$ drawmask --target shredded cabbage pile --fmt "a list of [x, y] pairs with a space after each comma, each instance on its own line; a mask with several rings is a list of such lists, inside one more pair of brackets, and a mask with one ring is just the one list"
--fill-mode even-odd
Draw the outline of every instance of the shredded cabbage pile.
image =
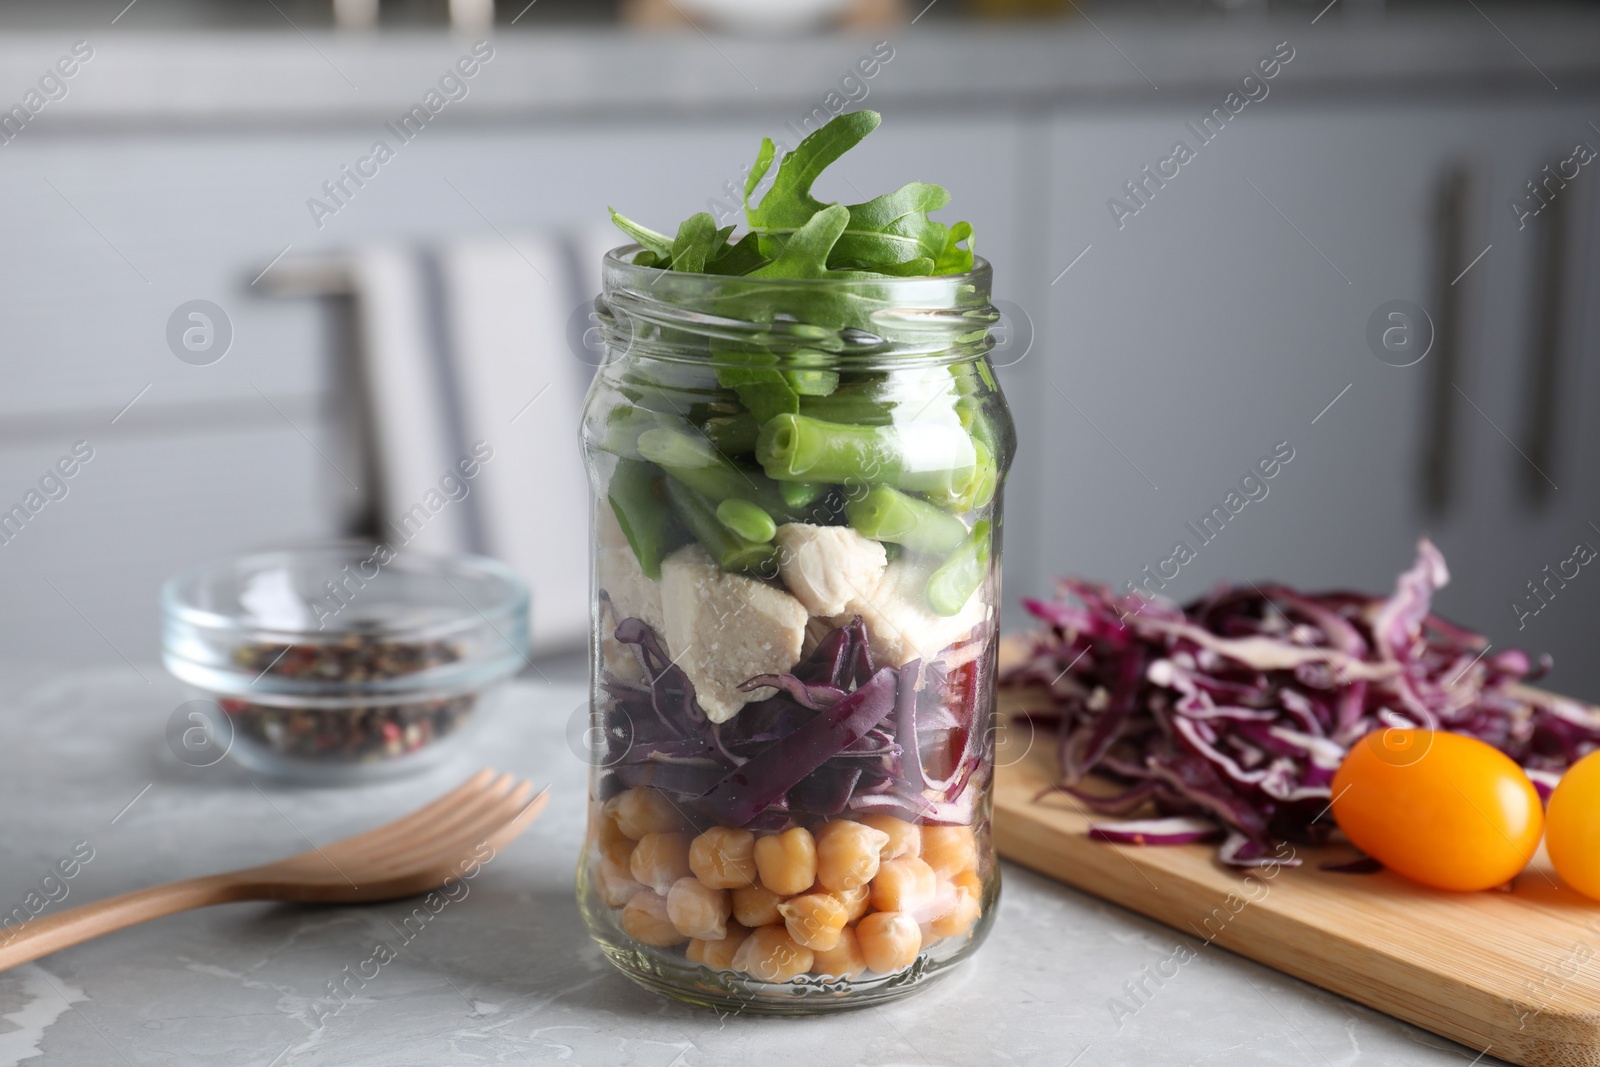
[[[1178, 843], [1221, 834], [1220, 860], [1240, 867], [1280, 861], [1273, 852], [1283, 840], [1323, 844], [1333, 831], [1330, 783], [1347, 750], [1369, 731], [1387, 727], [1444, 729], [1480, 738], [1518, 761], [1545, 796], [1568, 766], [1600, 745], [1600, 713], [1584, 705], [1523, 687], [1550, 668], [1548, 655], [1535, 663], [1520, 649], [1493, 651], [1488, 639], [1430, 613], [1431, 595], [1450, 579], [1443, 557], [1430, 540], [1421, 540], [1416, 561], [1386, 599], [1341, 591], [1309, 595], [1278, 584], [1223, 587], [1182, 608], [1162, 599], [1119, 595], [1096, 583], [1064, 578], [1061, 600], [1023, 602], [1046, 626], [1030, 636], [1027, 660], [1007, 670], [1001, 685], [1047, 691], [1045, 707], [1030, 707], [1030, 716], [1057, 727], [1062, 791], [1101, 816], [1125, 817], [1153, 810], [1173, 822], [1144, 819], [1121, 832], [1116, 823], [1096, 825], [1097, 838], [1152, 844]], [[1091, 772], [1123, 787], [1116, 795], [1081, 787]]]

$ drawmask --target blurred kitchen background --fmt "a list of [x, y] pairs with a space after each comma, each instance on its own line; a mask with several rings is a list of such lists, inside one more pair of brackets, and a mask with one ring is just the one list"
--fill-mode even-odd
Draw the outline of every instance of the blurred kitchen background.
[[[176, 569], [261, 546], [351, 534], [384, 535], [477, 438], [498, 449], [479, 486], [431, 519], [423, 545], [485, 549], [513, 561], [533, 582], [538, 655], [570, 667], [582, 649], [586, 586], [575, 424], [594, 357], [585, 334], [609, 205], [660, 230], [701, 209], [730, 215], [761, 135], [789, 143], [837, 110], [865, 105], [884, 112], [884, 126], [823, 181], [823, 198], [857, 202], [916, 178], [951, 188], [945, 220], [970, 219], [1008, 313], [999, 359], [1023, 444], [1007, 493], [1006, 599], [1048, 593], [1052, 575], [1078, 573], [1120, 586], [1154, 572], [1181, 538], [1199, 549], [1163, 592], [1183, 600], [1226, 578], [1387, 591], [1424, 532], [1440, 543], [1454, 574], [1439, 609], [1496, 641], [1555, 654], [1549, 686], [1600, 701], [1600, 567], [1583, 562], [1600, 546], [1600, 183], [1600, 8], [1577, 4], [1260, 0], [856, 0], [509, 0], [14, 0], [0, 5], [0, 263], [5, 329], [0, 342], [0, 510], [20, 506], [80, 440], [93, 454], [0, 543], [0, 662], [153, 665], [159, 584]], [[1275, 447], [1294, 458], [1207, 544], [1190, 532]], [[1160, 167], [1182, 139], [1196, 154], [1163, 182]], [[399, 131], [431, 90], [442, 103]]]

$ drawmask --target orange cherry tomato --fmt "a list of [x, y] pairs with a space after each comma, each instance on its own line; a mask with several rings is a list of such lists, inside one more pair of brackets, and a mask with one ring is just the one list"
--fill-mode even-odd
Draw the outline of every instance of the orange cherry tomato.
[[[1488, 889], [1504, 884], [1524, 869], [1538, 848], [1544, 826], [1544, 815], [1536, 789], [1514, 761], [1488, 744], [1460, 734], [1418, 729], [1379, 729], [1359, 740], [1346, 756], [1332, 782], [1334, 817], [1351, 842], [1392, 870], [1424, 884], [1443, 889], [1465, 891]], [[1600, 775], [1595, 776], [1596, 789], [1589, 797], [1600, 796]]]
[[1600, 900], [1600, 751], [1585, 757], [1567, 770], [1551, 796], [1546, 817], [1546, 844], [1552, 862], [1561, 876], [1570, 886], [1589, 897]]

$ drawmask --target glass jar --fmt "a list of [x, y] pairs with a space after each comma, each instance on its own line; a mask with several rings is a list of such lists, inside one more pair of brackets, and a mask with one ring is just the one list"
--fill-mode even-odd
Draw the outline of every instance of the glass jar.
[[1013, 425], [987, 359], [994, 322], [988, 264], [958, 276], [784, 280], [687, 274], [632, 265], [631, 246], [606, 255], [597, 314], [608, 351], [587, 396], [581, 437], [592, 487], [593, 601], [590, 819], [576, 887], [588, 929], [614, 964], [637, 983], [682, 1000], [729, 1010], [808, 1014], [900, 997], [969, 956], [984, 937], [998, 900], [998, 871], [989, 828], [1000, 565], [1001, 487], [1015, 448]]

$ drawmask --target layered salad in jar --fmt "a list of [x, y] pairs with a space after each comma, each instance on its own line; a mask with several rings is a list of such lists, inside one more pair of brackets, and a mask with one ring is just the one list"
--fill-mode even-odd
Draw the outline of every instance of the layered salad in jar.
[[[987, 829], [998, 592], [998, 494], [1013, 448], [1009, 418], [988, 366], [988, 269], [973, 258], [969, 225], [945, 226], [926, 217], [948, 199], [942, 188], [916, 183], [863, 205], [821, 204], [810, 195], [815, 174], [878, 124], [871, 111], [836, 118], [785, 155], [761, 203], [747, 203], [776, 154], [766, 141], [746, 189], [748, 233], [738, 240], [698, 215], [670, 238], [615, 216], [643, 250], [610, 263], [601, 310], [613, 352], [591, 391], [584, 436], [594, 485], [595, 644], [594, 777], [580, 891], [591, 930], [625, 970], [723, 993], [787, 987], [839, 993], [913, 979], [970, 948], [998, 889]], [[929, 279], [913, 300], [949, 293], [941, 308], [893, 307], [909, 279]], [[691, 280], [710, 302], [685, 309]], [[655, 272], [702, 276], [663, 284]], [[794, 278], [796, 288], [745, 283]], [[737, 283], [722, 300], [716, 274]]]

